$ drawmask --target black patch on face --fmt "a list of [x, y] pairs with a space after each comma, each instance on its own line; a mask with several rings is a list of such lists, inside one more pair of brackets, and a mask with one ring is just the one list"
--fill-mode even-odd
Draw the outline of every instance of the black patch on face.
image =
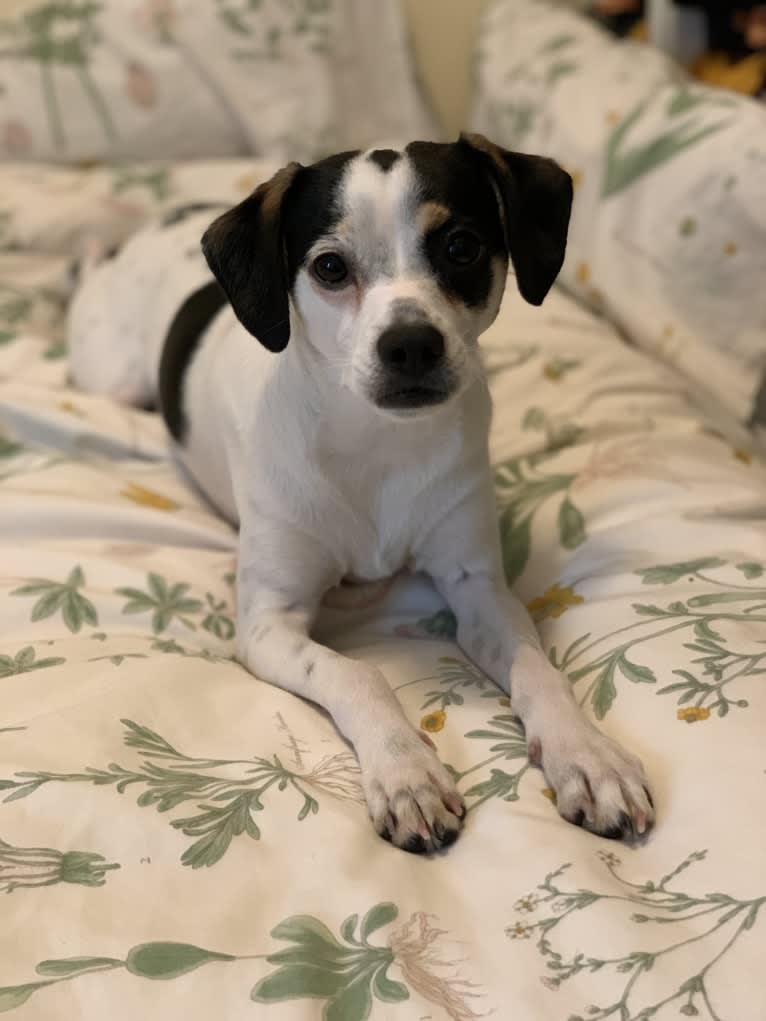
[[[478, 161], [459, 145], [425, 142], [412, 142], [406, 149], [418, 178], [422, 200], [436, 202], [447, 207], [453, 216], [443, 225], [428, 233], [424, 239], [425, 251], [441, 287], [470, 307], [484, 306], [489, 296], [493, 280], [491, 258], [497, 255], [506, 256], [505, 240], [496, 196], [489, 177]], [[476, 234], [482, 240], [483, 250], [477, 261], [467, 266], [455, 265], [446, 256], [448, 238], [456, 229], [466, 229]]]
[[279, 352], [285, 348], [290, 339], [290, 318], [289, 297], [296, 275], [313, 243], [336, 222], [341, 212], [336, 199], [339, 185], [347, 164], [358, 152], [345, 152], [328, 158], [306, 168], [296, 163], [288, 164], [243, 201], [217, 218], [202, 236], [202, 250], [212, 271], [228, 298], [237, 317], [244, 327], [270, 351]]
[[182, 222], [189, 217], [199, 212], [222, 209], [227, 207], [222, 203], [200, 202], [195, 202], [175, 207], [167, 212], [160, 220], [160, 224], [161, 228], [166, 228]]
[[[413, 142], [406, 148], [419, 177], [423, 199], [438, 202], [454, 214], [447, 222], [427, 235], [424, 247], [442, 287], [460, 298], [469, 306], [485, 304], [492, 284], [491, 256], [511, 257], [520, 294], [531, 304], [541, 304], [563, 265], [572, 199], [572, 178], [550, 159], [505, 150], [479, 135], [462, 135], [456, 144]], [[456, 265], [460, 250], [471, 252], [464, 239], [453, 238], [453, 259], [446, 257], [451, 237], [456, 230], [464, 230], [482, 240], [484, 247], [477, 258]]]
[[292, 288], [297, 274], [304, 262], [307, 253], [319, 237], [329, 232], [343, 214], [338, 202], [338, 192], [340, 184], [349, 162], [359, 154], [358, 149], [331, 156], [301, 170], [293, 182], [283, 213], [283, 232], [287, 261], [287, 274], [288, 288]]
[[391, 149], [376, 149], [369, 153], [367, 157], [368, 160], [378, 165], [385, 174], [401, 157], [401, 153]]
[[168, 429], [177, 442], [183, 442], [188, 427], [183, 408], [183, 393], [186, 371], [195, 352], [202, 335], [215, 316], [226, 303], [226, 295], [216, 281], [212, 281], [191, 294], [179, 308], [170, 326], [163, 346], [158, 375], [158, 392], [161, 411]]

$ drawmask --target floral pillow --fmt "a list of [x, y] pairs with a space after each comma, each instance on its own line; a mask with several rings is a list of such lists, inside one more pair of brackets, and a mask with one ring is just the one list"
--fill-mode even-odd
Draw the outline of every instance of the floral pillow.
[[152, 159], [263, 154], [279, 159], [310, 159], [341, 147], [375, 141], [372, 134], [429, 134], [428, 120], [415, 89], [399, 4], [376, 5], [372, 0], [68, 0], [5, 0], [0, 7], [0, 158], [53, 160]]
[[766, 369], [766, 158], [766, 108], [752, 100], [693, 82], [677, 64], [649, 46], [612, 38], [585, 17], [533, 0], [500, 0], [490, 8], [483, 23], [478, 52], [478, 92], [472, 125], [507, 147], [550, 154], [573, 173], [575, 197], [567, 257], [561, 278], [565, 286], [618, 324], [630, 340], [684, 373], [697, 389], [743, 423], [754, 421], [755, 403]]

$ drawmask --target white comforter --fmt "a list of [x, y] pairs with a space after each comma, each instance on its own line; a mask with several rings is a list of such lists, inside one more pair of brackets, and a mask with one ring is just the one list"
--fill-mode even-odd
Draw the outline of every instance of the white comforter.
[[655, 785], [660, 823], [646, 846], [633, 850], [595, 838], [559, 819], [541, 773], [527, 765], [523, 735], [507, 700], [469, 664], [452, 640], [452, 619], [423, 579], [404, 581], [377, 608], [327, 612], [320, 629], [331, 644], [382, 666], [413, 720], [431, 735], [457, 775], [471, 809], [461, 841], [431, 861], [401, 853], [376, 837], [365, 816], [354, 758], [327, 718], [310, 705], [254, 679], [232, 660], [234, 535], [174, 476], [158, 418], [68, 390], [61, 328], [72, 250], [119, 239], [165, 202], [191, 197], [233, 197], [252, 186], [257, 167], [229, 164], [81, 171], [2, 171], [12, 248], [0, 256], [0, 886], [3, 897], [0, 1008], [21, 1019], [263, 1018], [267, 1021], [422, 1019], [676, 1019], [679, 1014], [731, 1021], [761, 1021], [766, 1015], [765, 789], [766, 671], [766, 467], [742, 434], [695, 408], [684, 383], [625, 347], [608, 325], [556, 292], [536, 311], [509, 293], [500, 318], [484, 342], [497, 408], [492, 447], [508, 573], [538, 619], [546, 647], [589, 712], [644, 759]]

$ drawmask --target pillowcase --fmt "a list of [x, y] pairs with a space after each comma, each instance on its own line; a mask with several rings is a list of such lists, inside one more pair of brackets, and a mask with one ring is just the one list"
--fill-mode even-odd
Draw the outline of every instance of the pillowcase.
[[567, 257], [560, 281], [592, 307], [606, 312], [631, 340], [682, 372], [743, 422], [750, 421], [766, 364], [766, 108], [752, 100], [695, 83], [670, 59], [648, 46], [613, 39], [582, 16], [532, 0], [499, 0], [487, 12], [481, 30], [477, 62], [478, 93], [471, 126], [508, 148], [545, 153], [559, 160], [574, 176], [575, 194]]
[[371, 145], [379, 135], [430, 135], [432, 129], [415, 86], [399, 4], [363, 0], [111, 0], [52, 3], [47, 0], [5, 0], [0, 7], [0, 156], [16, 160], [80, 161], [126, 159], [156, 159], [264, 154], [281, 161], [292, 159], [309, 161], [336, 149]]

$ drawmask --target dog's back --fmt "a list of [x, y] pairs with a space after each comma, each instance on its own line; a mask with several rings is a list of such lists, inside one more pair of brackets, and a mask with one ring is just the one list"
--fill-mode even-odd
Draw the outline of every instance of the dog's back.
[[74, 383], [82, 389], [107, 396], [127, 404], [146, 407], [156, 405], [159, 361], [170, 326], [187, 299], [213, 278], [201, 252], [199, 240], [218, 206], [196, 204], [172, 209], [159, 221], [145, 227], [132, 237], [115, 253], [107, 254], [83, 266], [83, 278], [70, 306], [68, 324], [70, 371]]

